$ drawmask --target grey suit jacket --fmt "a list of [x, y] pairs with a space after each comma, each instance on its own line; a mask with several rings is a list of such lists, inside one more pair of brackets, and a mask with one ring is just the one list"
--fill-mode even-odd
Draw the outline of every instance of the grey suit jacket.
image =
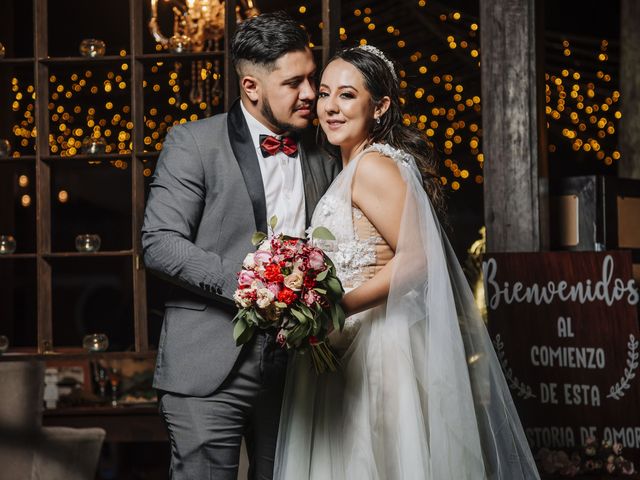
[[[249, 240], [255, 231], [267, 232], [266, 205], [263, 183], [256, 153], [240, 105], [237, 101], [228, 113], [173, 127], [165, 140], [150, 189], [142, 232], [142, 242], [145, 264], [148, 269], [179, 286], [173, 298], [165, 303], [166, 310], [159, 343], [154, 386], [159, 389], [192, 396], [204, 396], [213, 393], [229, 373], [240, 351], [233, 339], [233, 317], [236, 311], [232, 300], [238, 272], [247, 253], [256, 249]], [[300, 151], [304, 181], [307, 225], [318, 201], [338, 172], [338, 164], [320, 153], [314, 143], [303, 142]]]

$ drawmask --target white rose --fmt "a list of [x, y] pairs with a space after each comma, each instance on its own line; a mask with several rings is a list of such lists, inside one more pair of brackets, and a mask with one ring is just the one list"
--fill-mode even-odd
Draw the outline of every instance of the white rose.
[[302, 272], [296, 270], [291, 273], [284, 278], [284, 285], [288, 288], [295, 291], [299, 291], [303, 284], [303, 276]]
[[243, 262], [243, 267], [246, 269], [251, 270], [255, 268], [256, 264], [254, 258], [254, 253], [248, 253]]
[[259, 308], [265, 309], [271, 304], [275, 297], [271, 291], [266, 288], [260, 288], [257, 292], [257, 298], [256, 302]]
[[233, 297], [235, 302], [236, 302], [236, 305], [242, 308], [247, 308], [251, 306], [252, 301], [241, 294], [245, 292], [244, 290], [236, 290]]
[[268, 238], [267, 238], [259, 245], [260, 246], [256, 249], [260, 251], [265, 251], [270, 252], [272, 251], [271, 246], [271, 240]]

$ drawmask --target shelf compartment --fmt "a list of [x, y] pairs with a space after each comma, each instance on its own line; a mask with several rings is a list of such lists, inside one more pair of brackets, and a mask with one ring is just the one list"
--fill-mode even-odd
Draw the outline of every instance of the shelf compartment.
[[12, 235], [16, 240], [17, 248], [13, 258], [21, 258], [16, 255], [36, 253], [36, 220], [37, 200], [35, 167], [34, 162], [6, 162], [0, 164], [0, 235]]
[[[7, 353], [12, 354], [15, 349], [28, 349], [35, 352], [37, 343], [37, 309], [36, 286], [36, 266], [35, 255], [19, 254], [0, 256], [0, 278], [11, 280], [3, 282], [3, 286], [0, 290], [0, 318], [12, 320], [0, 322], [0, 334], [5, 335], [9, 338], [9, 349]], [[0, 355], [3, 358], [10, 355]]]
[[52, 303], [53, 349], [63, 351], [69, 347], [81, 348], [83, 336], [92, 333], [105, 333], [109, 340], [109, 349], [115, 351], [131, 351], [134, 347], [133, 297], [132, 278], [132, 263], [129, 257], [92, 256], [57, 257], [51, 258], [52, 272]]
[[[74, 162], [54, 163], [51, 167], [51, 252], [69, 253], [78, 256], [75, 252], [75, 237], [80, 234], [99, 234], [101, 241], [100, 251], [96, 255], [103, 255], [109, 252], [130, 252], [132, 248], [132, 234], [131, 165], [123, 161], [120, 168], [109, 163], [98, 165], [80, 165]], [[88, 255], [95, 258], [95, 253]]]

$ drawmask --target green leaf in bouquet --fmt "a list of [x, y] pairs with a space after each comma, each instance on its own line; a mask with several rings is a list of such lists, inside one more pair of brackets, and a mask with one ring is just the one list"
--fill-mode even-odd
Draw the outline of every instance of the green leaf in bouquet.
[[326, 289], [315, 287], [313, 290], [320, 294], [325, 295], [326, 295], [327, 291]]
[[324, 257], [324, 262], [329, 266], [329, 270], [330, 270], [333, 272], [335, 272], [335, 266], [332, 260], [325, 254]]
[[278, 219], [276, 215], [274, 215], [270, 218], [269, 223], [269, 225], [272, 231], [275, 230], [276, 225], [277, 227]]
[[255, 232], [252, 236], [251, 241], [254, 246], [257, 246], [261, 244], [267, 237], [266, 233], [260, 232]]
[[249, 324], [244, 317], [238, 319], [237, 323], [235, 325], [233, 333], [234, 339], [236, 341], [236, 345], [239, 346], [248, 342], [252, 337], [254, 332], [255, 326]]
[[338, 331], [342, 331], [343, 327], [344, 327], [345, 317], [344, 311], [339, 303], [332, 303], [331, 306], [331, 315], [334, 329]]
[[315, 315], [314, 314], [306, 305], [302, 304], [299, 307], [304, 316], [305, 315], [308, 318], [314, 318]]
[[318, 274], [316, 277], [316, 281], [322, 282], [327, 276], [329, 272], [329, 269], [326, 269]]
[[235, 322], [240, 319], [246, 316], [248, 309], [244, 308], [240, 308], [232, 320], [232, 322]]
[[307, 336], [307, 329], [304, 325], [300, 324], [295, 327], [289, 331], [287, 338], [287, 342], [291, 345], [295, 347], [299, 346], [301, 340]]
[[291, 307], [290, 311], [293, 316], [302, 324], [306, 323], [308, 319], [303, 313]]
[[312, 239], [329, 240], [336, 240], [335, 236], [325, 227], [319, 226], [314, 229], [311, 235]]
[[334, 276], [327, 277], [326, 283], [328, 290], [329, 295], [334, 299], [339, 300], [343, 296], [344, 292], [343, 288], [338, 278]]
[[276, 307], [281, 309], [285, 309], [287, 308], [287, 304], [283, 302], [276, 301], [275, 304]]

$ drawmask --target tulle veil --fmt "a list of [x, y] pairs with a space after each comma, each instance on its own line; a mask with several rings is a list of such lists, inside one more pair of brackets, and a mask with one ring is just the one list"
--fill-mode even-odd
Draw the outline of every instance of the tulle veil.
[[[489, 336], [466, 279], [425, 192], [415, 162], [410, 155], [386, 145], [374, 144], [348, 164], [325, 195], [340, 199], [339, 204], [349, 208], [335, 211], [350, 218], [352, 180], [359, 160], [368, 150], [376, 150], [396, 160], [407, 187], [407, 191], [389, 296], [386, 304], [365, 313], [360, 330], [343, 358], [343, 372], [316, 375], [307, 359], [296, 355], [289, 368], [281, 419], [274, 478], [278, 480], [324, 479], [339, 480], [371, 479], [494, 480], [539, 479], [536, 466]], [[316, 211], [312, 224], [323, 224]], [[338, 231], [337, 241], [351, 233]]]

